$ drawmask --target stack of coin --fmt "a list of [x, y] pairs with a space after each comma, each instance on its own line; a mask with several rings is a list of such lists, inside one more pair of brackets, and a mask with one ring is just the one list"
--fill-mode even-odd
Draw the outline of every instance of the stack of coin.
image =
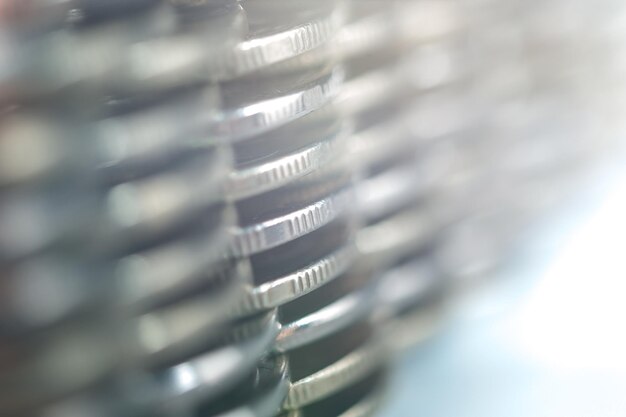
[[[441, 219], [433, 212], [432, 196], [445, 173], [446, 144], [465, 127], [455, 122], [455, 113], [449, 108], [456, 105], [460, 75], [453, 72], [453, 61], [457, 52], [455, 42], [457, 26], [454, 4], [449, 2], [395, 2], [367, 1], [351, 3], [349, 21], [341, 32], [337, 46], [347, 73], [346, 82], [338, 102], [344, 116], [353, 123], [355, 132], [351, 139], [351, 157], [358, 172], [357, 198], [362, 224], [357, 236], [358, 260], [351, 273], [362, 276], [368, 276], [372, 286], [377, 287], [379, 312], [388, 324], [384, 338], [393, 342], [391, 348], [403, 348], [417, 343], [426, 336], [425, 328], [433, 329], [438, 316], [440, 295], [443, 282], [438, 273], [430, 268], [426, 278], [418, 266], [427, 262], [441, 226]], [[428, 22], [422, 26], [417, 25], [413, 19]], [[398, 287], [403, 297], [394, 296]], [[440, 126], [442, 120], [446, 120], [447, 126]]]
[[[502, 253], [540, 205], [525, 202], [559, 154], [567, 135], [536, 134], [547, 120], [523, 105], [532, 88], [531, 70], [524, 62], [522, 32], [536, 23], [529, 13], [523, 25], [512, 25], [514, 8], [485, 1], [460, 6], [455, 0], [7, 0], [0, 7], [0, 360], [0, 415], [93, 417], [328, 416], [355, 417], [373, 415], [382, 401], [392, 356], [431, 337], [442, 321], [450, 276], [481, 275], [503, 257]], [[540, 109], [555, 109], [545, 96]], [[542, 81], [551, 73], [537, 64]]]
[[[8, 298], [2, 316], [3, 349], [7, 354], [2, 376], [3, 394], [0, 409], [11, 415], [92, 415], [133, 415], [166, 404], [162, 409], [187, 410], [192, 397], [226, 390], [228, 382], [250, 371], [238, 361], [222, 368], [223, 378], [196, 381], [196, 387], [176, 379], [180, 370], [232, 357], [233, 348], [247, 354], [264, 350], [273, 342], [272, 315], [235, 323], [226, 312], [239, 296], [241, 277], [229, 255], [234, 212], [224, 195], [233, 157], [210, 132], [218, 111], [219, 94], [209, 73], [203, 72], [211, 58], [242, 37], [245, 21], [238, 5], [198, 6], [191, 18], [186, 9], [156, 1], [103, 2], [79, 1], [62, 3], [42, 2], [10, 3], [4, 49], [8, 69], [3, 74], [3, 146], [7, 160], [3, 196], [3, 239], [8, 243], [3, 258], [3, 293]], [[203, 42], [202, 34], [221, 41]]]
[[[223, 137], [232, 150], [236, 162], [229, 181], [228, 198], [234, 203], [238, 225], [232, 229], [232, 250], [245, 276], [243, 293], [232, 314], [242, 317], [276, 311], [280, 329], [269, 357], [271, 361], [286, 361], [288, 371], [284, 393], [280, 382], [260, 398], [258, 392], [250, 393], [252, 403], [245, 409], [259, 416], [275, 416], [281, 409], [296, 410], [330, 395], [357, 380], [382, 359], [382, 350], [374, 336], [375, 330], [367, 305], [360, 305], [352, 290], [356, 288], [346, 275], [356, 259], [355, 236], [358, 225], [354, 205], [354, 171], [346, 155], [351, 127], [334, 103], [343, 86], [344, 70], [336, 58], [335, 43], [346, 12], [344, 2], [324, 1], [320, 2], [263, 0], [241, 2], [251, 26], [251, 38], [234, 50], [232, 69], [220, 81], [223, 111], [215, 133]], [[223, 404], [223, 398], [214, 403]]]
[[[6, 361], [11, 367], [24, 364], [24, 386], [14, 383], [1, 407], [27, 415], [74, 413], [109, 415], [217, 415], [235, 413], [308, 415], [319, 409], [332, 414], [370, 412], [380, 400], [389, 350], [380, 325], [423, 303], [438, 281], [414, 278], [412, 261], [424, 258], [436, 228], [428, 216], [427, 196], [439, 172], [429, 161], [429, 143], [409, 126], [416, 98], [450, 80], [435, 80], [415, 61], [437, 55], [437, 42], [449, 38], [451, 25], [446, 6], [420, 2], [364, 2], [251, 0], [94, 2], [77, 0], [61, 4], [41, 2], [11, 3], [5, 55], [8, 59], [1, 83], [6, 110], [7, 164], [3, 164], [3, 203], [20, 206], [6, 212], [34, 217], [1, 219], [15, 230], [6, 244], [11, 300], [2, 319], [7, 325], [7, 350], [15, 350], [13, 341], [41, 347], [32, 358]], [[381, 280], [394, 281], [388, 268], [409, 270], [407, 280], [429, 284], [402, 299], [380, 295]], [[37, 201], [22, 209], [21, 195], [32, 190]], [[406, 12], [424, 21], [420, 30], [403, 16]], [[32, 301], [48, 288], [52, 297], [41, 304]], [[16, 164], [11, 158], [29, 153], [28, 164]], [[89, 353], [83, 366], [74, 351]]]
[[[448, 275], [455, 278], [460, 288], [474, 288], [477, 282], [492, 274], [504, 263], [524, 231], [555, 202], [560, 201], [572, 185], [573, 168], [580, 165], [584, 151], [582, 136], [568, 119], [573, 114], [563, 89], [557, 93], [563, 80], [556, 82], [550, 78], [564, 78], [557, 66], [547, 68], [536, 60], [544, 47], [552, 59], [567, 52], [569, 47], [556, 47], [552, 38], [536, 43], [542, 32], [537, 28], [528, 28], [527, 13], [546, 19], [545, 9], [550, 10], [558, 5], [558, 1], [530, 7], [522, 2], [513, 0], [504, 2], [477, 2], [468, 4], [465, 10], [466, 55], [472, 82], [467, 92], [477, 114], [474, 132], [468, 133], [461, 143], [457, 143], [456, 172], [448, 177], [446, 196], [438, 205], [452, 208], [454, 220], [443, 234], [436, 256]], [[550, 19], [549, 30], [558, 32], [569, 24], [563, 20], [556, 24]]]
[[96, 255], [97, 249], [92, 228], [97, 200], [93, 176], [86, 175], [82, 168], [85, 148], [79, 139], [82, 128], [80, 122], [69, 125], [60, 122], [59, 117], [65, 110], [22, 105], [4, 109], [0, 134], [3, 161], [1, 170], [0, 225], [2, 232], [0, 247], [1, 276], [0, 341], [2, 356], [0, 367], [0, 414], [14, 415], [28, 409], [36, 408], [76, 390], [80, 390], [105, 378], [115, 357], [115, 341], [108, 316], [114, 288], [103, 263]]

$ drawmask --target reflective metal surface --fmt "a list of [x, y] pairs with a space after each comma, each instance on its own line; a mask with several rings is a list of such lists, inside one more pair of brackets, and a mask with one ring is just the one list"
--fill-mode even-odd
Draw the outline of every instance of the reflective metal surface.
[[[549, 0], [544, 3], [438, 0], [62, 0], [0, 0], [0, 415], [23, 417], [259, 417], [372, 417], [383, 406], [395, 358], [436, 345], [439, 332], [449, 324], [453, 296], [487, 284], [519, 241], [524, 231], [577, 187], [579, 176], [625, 130], [611, 110], [623, 103], [613, 90], [624, 67], [608, 50], [620, 44], [620, 19], [602, 17], [601, 9]], [[581, 55], [592, 54], [592, 66]]]

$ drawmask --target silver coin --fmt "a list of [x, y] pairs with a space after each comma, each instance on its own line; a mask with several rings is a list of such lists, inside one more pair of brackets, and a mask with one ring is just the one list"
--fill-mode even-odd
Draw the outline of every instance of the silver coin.
[[179, 167], [173, 167], [163, 173], [116, 185], [108, 191], [105, 204], [108, 232], [112, 245], [128, 247], [147, 241], [154, 240], [184, 224], [189, 224], [191, 218], [197, 218], [212, 206], [218, 204], [223, 196], [221, 187], [228, 163], [220, 150], [208, 153], [201, 153], [191, 161], [183, 161]]
[[4, 263], [2, 267], [2, 279], [0, 283], [0, 339], [17, 335], [26, 335], [34, 331], [41, 331], [78, 315], [87, 313], [103, 306], [103, 303], [110, 302], [113, 291], [112, 283], [105, 278], [108, 272], [104, 263], [91, 262], [87, 257], [76, 259], [78, 253], [72, 252], [58, 251], [12, 263]]
[[231, 197], [236, 199], [248, 197], [277, 188], [312, 172], [323, 168], [345, 151], [348, 134], [350, 129], [348, 125], [341, 125], [335, 121], [319, 120], [318, 112], [314, 112], [283, 127], [249, 141], [244, 141], [238, 146], [234, 145], [234, 150], [237, 168], [231, 174], [229, 181], [228, 190]]
[[366, 277], [361, 274], [352, 274], [348, 272], [343, 276], [305, 296], [281, 307], [281, 329], [276, 341], [275, 349], [282, 352], [292, 350], [316, 341], [345, 328], [361, 320], [372, 312], [376, 296], [375, 285]]
[[380, 1], [362, 1], [358, 2], [351, 2], [348, 14], [348, 21], [341, 29], [337, 37], [337, 45], [338, 53], [344, 60], [354, 56], [366, 54], [370, 51], [385, 47], [387, 47], [397, 41], [398, 33], [393, 12], [393, 8], [389, 7], [388, 2]]
[[179, 23], [182, 32], [192, 32], [210, 45], [219, 41], [216, 37], [220, 34], [233, 34], [232, 39], [228, 38], [221, 40], [226, 42], [220, 49], [225, 51], [234, 48], [237, 43], [242, 41], [249, 33], [249, 25], [245, 10], [241, 6], [239, 0], [198, 1], [196, 0], [166, 0], [175, 10], [179, 19]]
[[322, 415], [326, 416], [345, 417], [367, 417], [375, 415], [384, 402], [387, 389], [387, 371], [383, 368], [357, 382], [353, 385], [327, 398], [300, 409], [286, 413], [280, 417], [310, 417]]
[[[289, 78], [281, 77], [280, 79], [267, 81], [268, 84], [259, 84], [259, 80], [251, 79], [248, 83], [251, 87], [241, 80], [230, 84], [231, 88], [224, 87], [223, 94], [224, 108], [223, 113], [210, 132], [219, 137], [232, 141], [242, 140], [278, 127], [297, 118], [319, 109], [331, 102], [338, 92], [343, 76], [343, 71], [339, 66], [320, 73], [316, 70], [312, 74], [314, 79], [308, 79], [300, 74], [293, 75]], [[276, 95], [277, 90], [283, 94]], [[254, 98], [254, 91], [258, 97]]]
[[357, 238], [357, 247], [361, 254], [361, 259], [358, 266], [367, 270], [371, 268], [379, 268], [391, 264], [396, 260], [403, 258], [408, 253], [412, 253], [426, 245], [438, 229], [438, 225], [433, 219], [429, 209], [426, 204], [421, 204], [416, 207], [403, 210], [379, 222], [368, 226], [359, 231]]
[[2, 370], [0, 378], [0, 412], [5, 415], [11, 415], [16, 412], [38, 406], [94, 384], [106, 377], [112, 368], [117, 362], [121, 347], [117, 345], [117, 334], [114, 326], [103, 320], [97, 315], [82, 315], [79, 320], [65, 322], [51, 330], [13, 339], [4, 338], [0, 343], [6, 355], [0, 366]]
[[402, 75], [402, 79], [407, 80], [413, 87], [417, 91], [425, 91], [436, 88], [445, 88], [450, 85], [461, 82], [469, 76], [461, 63], [461, 48], [453, 43], [456, 38], [451, 39], [444, 39], [417, 45], [413, 50], [407, 52], [399, 66], [399, 71]]
[[428, 251], [421, 254], [416, 254], [415, 258], [401, 264], [394, 266], [389, 270], [380, 278], [381, 282], [379, 294], [379, 302], [395, 314], [407, 309], [423, 300], [438, 287], [441, 283], [438, 282], [442, 277], [438, 274], [432, 262], [428, 259], [429, 255]]
[[385, 339], [395, 351], [402, 351], [420, 344], [431, 337], [441, 324], [445, 314], [445, 298], [447, 283], [442, 273], [432, 259], [432, 250], [427, 249], [395, 265], [380, 278], [381, 284], [378, 296], [386, 334]]
[[355, 131], [350, 140], [350, 149], [352, 158], [355, 164], [362, 166], [368, 166], [376, 161], [401, 151], [407, 147], [415, 146], [413, 139], [406, 121], [411, 116], [409, 112], [401, 112], [397, 114], [384, 115], [381, 121]]
[[[78, 242], [90, 242], [89, 236], [93, 236], [94, 229], [92, 213], [97, 212], [97, 201], [93, 192], [85, 188], [85, 184], [80, 184], [80, 177], [74, 181], [70, 180], [64, 182], [60, 185], [29, 187], [17, 187], [4, 191], [0, 199], [0, 259], [13, 259], [22, 258], [48, 249], [55, 245], [63, 243], [69, 247], [77, 248]], [[85, 245], [81, 250], [88, 249], [89, 245]]]
[[[254, 336], [249, 335], [238, 343], [231, 343], [204, 353], [159, 372], [156, 380], [159, 403], [164, 407], [174, 410], [187, 410], [213, 398], [227, 390], [240, 380], [253, 369], [258, 361], [270, 348], [278, 331], [278, 327], [275, 312], [272, 312], [261, 318], [261, 331], [257, 330]], [[234, 335], [235, 340], [245, 335]]]
[[354, 237], [354, 225], [344, 219], [340, 219], [289, 243], [252, 256], [248, 260], [252, 277], [251, 283], [244, 286], [244, 294], [237, 308], [238, 314], [275, 307], [292, 301], [328, 283], [347, 271], [355, 259], [356, 253], [353, 241]]
[[390, 343], [390, 349], [396, 352], [401, 353], [421, 345], [425, 342], [433, 338], [445, 323], [445, 305], [442, 299], [438, 302], [429, 303], [405, 313], [395, 318], [388, 323], [385, 330], [386, 338]]
[[397, 26], [397, 30], [404, 42], [416, 43], [417, 42], [426, 42], [447, 37], [451, 35], [460, 29], [461, 20], [460, 11], [458, 5], [450, 1], [431, 1], [405, 2], [399, 1], [395, 3], [395, 19]]
[[70, 24], [89, 24], [119, 17], [124, 17], [137, 13], [143, 12], [159, 4], [154, 0], [139, 0], [103, 2], [88, 0], [72, 0], [60, 3], [46, 0], [9, 0], [6, 5], [6, 13], [7, 23], [32, 30], [50, 30]]
[[292, 2], [272, 1], [252, 2], [246, 1], [241, 4], [246, 13], [250, 28], [247, 38], [233, 48], [214, 60], [215, 66], [211, 68], [218, 78], [223, 79], [234, 78], [285, 60], [299, 56], [320, 46], [332, 39], [343, 19], [343, 9], [340, 2], [329, 2], [323, 1], [313, 5], [303, 2]]
[[129, 319], [132, 332], [137, 339], [137, 349], [140, 360], [152, 363], [158, 363], [170, 361], [183, 357], [209, 343], [213, 339], [220, 336], [225, 324], [230, 318], [227, 313], [232, 304], [239, 298], [241, 289], [240, 278], [232, 265], [223, 272], [219, 272], [223, 277], [210, 284], [209, 288], [202, 288], [193, 294], [175, 302], [142, 313], [135, 318]]
[[166, 96], [164, 100], [159, 100], [155, 103], [98, 120], [92, 123], [98, 166], [109, 181], [115, 181], [115, 178], [128, 178], [132, 175], [136, 176], [159, 169], [166, 169], [169, 164], [184, 155], [215, 147], [217, 143], [204, 132], [215, 116], [213, 113], [217, 107], [217, 95], [215, 90], [207, 87], [202, 89], [200, 93], [196, 91]]
[[280, 356], [264, 359], [259, 365], [250, 382], [244, 383], [218, 400], [204, 406], [200, 406], [198, 413], [202, 415], [226, 417], [246, 417], [250, 416], [259, 417], [271, 417], [276, 415], [279, 411], [288, 391], [289, 381], [288, 365], [286, 358]]
[[0, 187], [21, 185], [39, 180], [44, 181], [60, 175], [70, 175], [78, 168], [72, 158], [81, 158], [80, 146], [74, 146], [76, 141], [71, 139], [70, 132], [64, 130], [50, 114], [23, 111], [3, 116], [3, 122], [0, 131]]
[[383, 360], [385, 356], [385, 348], [376, 337], [371, 337], [371, 332], [366, 325], [355, 325], [349, 330], [288, 353], [289, 358], [292, 381], [289, 393], [283, 405], [287, 409], [296, 409], [326, 397], [350, 385], [374, 371]]
[[423, 168], [416, 154], [411, 155], [411, 149], [406, 149], [403, 154], [389, 160], [380, 161], [378, 165], [371, 167], [372, 175], [362, 180], [356, 188], [357, 196], [364, 220], [379, 219], [413, 203], [417, 203], [419, 197], [426, 195], [431, 185], [427, 183], [428, 179], [423, 173]]
[[11, 415], [17, 417], [56, 417], [60, 416], [69, 417], [125, 417], [138, 416], [150, 409], [144, 399], [147, 391], [137, 386], [142, 382], [136, 379], [129, 383], [122, 382], [119, 378], [111, 377], [97, 384], [44, 404], [30, 404], [30, 408]]
[[384, 106], [388, 102], [400, 99], [412, 93], [411, 89], [407, 89], [407, 83], [405, 77], [401, 72], [400, 59], [401, 55], [393, 50], [384, 50], [383, 52], [373, 55], [369, 55], [345, 64], [346, 72], [346, 80], [343, 85], [341, 93], [337, 100], [337, 106], [341, 108], [345, 114], [352, 115], [360, 113], [373, 107]]
[[[15, 99], [46, 96], [62, 92], [71, 87], [81, 87], [84, 92], [102, 92], [103, 88], [110, 87], [119, 91], [129, 91], [146, 90], [175, 85], [184, 77], [187, 84], [190, 74], [184, 74], [187, 67], [195, 65], [198, 57], [202, 55], [200, 49], [194, 50], [187, 45], [192, 42], [173, 38], [166, 41], [163, 35], [172, 33], [176, 28], [175, 16], [172, 10], [157, 7], [149, 12], [111, 21], [82, 31], [56, 31], [44, 36], [23, 39], [17, 35], [12, 38], [13, 43], [0, 50], [11, 63], [1, 82], [13, 87], [10, 91], [14, 92]], [[173, 53], [166, 62], [160, 53]]]
[[220, 280], [224, 272], [228, 270], [229, 260], [225, 257], [228, 251], [229, 237], [227, 230], [228, 221], [223, 225], [218, 225], [215, 230], [203, 230], [203, 225], [198, 225], [201, 231], [195, 231], [170, 243], [126, 256], [117, 262], [116, 275], [124, 304], [141, 308], [152, 305], [163, 303], [193, 292], [205, 286]]

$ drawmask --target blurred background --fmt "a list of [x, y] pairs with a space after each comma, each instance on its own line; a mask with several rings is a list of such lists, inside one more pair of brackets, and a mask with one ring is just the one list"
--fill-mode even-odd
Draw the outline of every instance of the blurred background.
[[0, 0], [0, 416], [23, 417], [221, 417], [598, 416], [626, 416], [626, 288], [625, 284], [626, 210], [626, 4], [613, 0]]

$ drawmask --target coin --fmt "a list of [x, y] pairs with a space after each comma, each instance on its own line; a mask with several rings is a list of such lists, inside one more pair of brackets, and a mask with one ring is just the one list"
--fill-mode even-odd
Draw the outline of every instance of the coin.
[[344, 219], [340, 219], [306, 235], [278, 247], [251, 256], [248, 261], [250, 270], [252, 274], [252, 284], [244, 286], [244, 295], [238, 308], [239, 313], [275, 307], [290, 302], [322, 286], [335, 279], [347, 270], [351, 265], [355, 258], [356, 253], [353, 242], [354, 236], [353, 227]]
[[333, 281], [303, 297], [293, 301], [281, 307], [280, 312], [281, 329], [276, 341], [275, 349], [279, 351], [289, 351], [316, 341], [350, 326], [371, 314], [374, 306], [375, 298], [375, 283], [371, 282], [371, 277], [356, 273], [347, 272]]
[[254, 369], [261, 356], [268, 351], [275, 338], [278, 328], [275, 312], [271, 312], [256, 319], [258, 326], [254, 323], [250, 330], [254, 330], [251, 335], [244, 326], [244, 332], [239, 334], [230, 332], [230, 343], [227, 338], [224, 345], [204, 352], [156, 373], [157, 403], [171, 410], [189, 410], [209, 400], [226, 391], [244, 378], [248, 373]]
[[338, 391], [374, 371], [381, 362], [384, 356], [384, 350], [375, 338], [371, 339], [372, 331], [366, 323], [359, 323], [346, 331], [288, 353], [292, 382], [287, 398], [283, 406], [287, 409], [299, 408], [328, 396]]
[[289, 378], [288, 365], [285, 357], [275, 356], [261, 361], [256, 370], [250, 377], [250, 381], [246, 381], [218, 400], [199, 407], [198, 413], [202, 415], [238, 417], [250, 416], [267, 417], [275, 416], [279, 410], [288, 390]]
[[369, 417], [374, 415], [379, 410], [385, 399], [387, 379], [387, 371], [383, 368], [357, 382], [353, 385], [327, 398], [297, 410], [281, 415], [281, 417], [310, 417], [322, 415], [340, 417]]

